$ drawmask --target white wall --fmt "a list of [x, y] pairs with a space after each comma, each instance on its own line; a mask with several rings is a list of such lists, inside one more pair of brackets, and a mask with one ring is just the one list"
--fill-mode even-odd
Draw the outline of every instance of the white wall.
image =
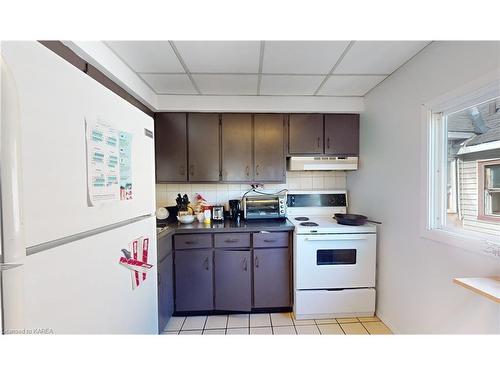
[[361, 116], [361, 169], [348, 175], [348, 188], [350, 192], [351, 212], [359, 212], [381, 221], [378, 249], [378, 291], [377, 314], [397, 333], [500, 333], [500, 306], [451, 283], [453, 277], [499, 275], [500, 263], [492, 258], [422, 238], [419, 233], [419, 209], [423, 203], [420, 199], [421, 104], [459, 87], [500, 67], [500, 42], [435, 42], [428, 47], [369, 94], [365, 99], [365, 111]]

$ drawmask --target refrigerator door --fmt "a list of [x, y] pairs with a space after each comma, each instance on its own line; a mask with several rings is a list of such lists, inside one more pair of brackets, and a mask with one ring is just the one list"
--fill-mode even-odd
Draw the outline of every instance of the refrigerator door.
[[[143, 220], [35, 254], [26, 257], [25, 270], [25, 285], [26, 295], [30, 296], [25, 305], [25, 325], [27, 329], [44, 329], [57, 334], [154, 334], [158, 333], [157, 296], [157, 271], [155, 218], [151, 217]], [[144, 280], [140, 279], [140, 285], [133, 290], [132, 286], [132, 271], [118, 263], [123, 254], [121, 249], [128, 249], [128, 243], [144, 235], [150, 239], [147, 263], [153, 265]]]
[[24, 240], [22, 206], [21, 171], [21, 136], [18, 94], [12, 73], [2, 58], [1, 63], [1, 107], [0, 112], [1, 116], [0, 123], [0, 310], [0, 332], [13, 332], [17, 329], [23, 327], [23, 305], [24, 301], [23, 286], [23, 265], [26, 254]]
[[[18, 89], [21, 127], [23, 196], [24, 204], [25, 242], [28, 248], [141, 216], [153, 214], [155, 207], [155, 182], [154, 139], [150, 136], [154, 131], [153, 119], [115, 94], [39, 43], [31, 42], [2, 42], [2, 57], [11, 70]], [[132, 199], [111, 201], [90, 207], [87, 186], [86, 122], [98, 121], [132, 134]]]

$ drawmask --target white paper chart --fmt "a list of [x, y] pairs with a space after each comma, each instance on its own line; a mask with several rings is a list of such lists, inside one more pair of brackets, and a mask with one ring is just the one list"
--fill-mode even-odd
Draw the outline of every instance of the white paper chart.
[[132, 199], [132, 186], [131, 163], [132, 152], [131, 148], [132, 144], [132, 134], [121, 131], [97, 121], [93, 122], [86, 119], [87, 175], [89, 206], [94, 206], [100, 202], [124, 200]]

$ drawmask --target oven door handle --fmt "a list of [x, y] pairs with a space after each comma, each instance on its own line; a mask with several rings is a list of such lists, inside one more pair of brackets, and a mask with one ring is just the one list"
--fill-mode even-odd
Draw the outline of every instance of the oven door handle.
[[304, 239], [308, 241], [323, 241], [354, 240], [365, 240], [369, 239], [370, 234], [339, 234], [335, 235], [320, 235], [306, 236]]

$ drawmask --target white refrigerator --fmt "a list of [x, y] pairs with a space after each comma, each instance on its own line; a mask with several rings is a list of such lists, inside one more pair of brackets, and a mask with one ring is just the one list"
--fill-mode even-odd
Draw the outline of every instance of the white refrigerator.
[[[2, 329], [4, 333], [107, 334], [154, 334], [158, 332], [157, 301], [155, 202], [154, 123], [151, 118], [37, 42], [1, 42], [2, 70], [1, 176], [2, 238], [0, 252], [1, 273]], [[88, 160], [93, 158], [90, 131], [94, 127], [110, 129], [120, 137], [128, 135], [127, 157], [122, 157], [122, 143], [118, 145], [120, 172], [127, 170], [127, 194], [105, 191], [96, 183], [96, 172]], [[135, 271], [132, 264], [141, 264], [143, 272]]]

